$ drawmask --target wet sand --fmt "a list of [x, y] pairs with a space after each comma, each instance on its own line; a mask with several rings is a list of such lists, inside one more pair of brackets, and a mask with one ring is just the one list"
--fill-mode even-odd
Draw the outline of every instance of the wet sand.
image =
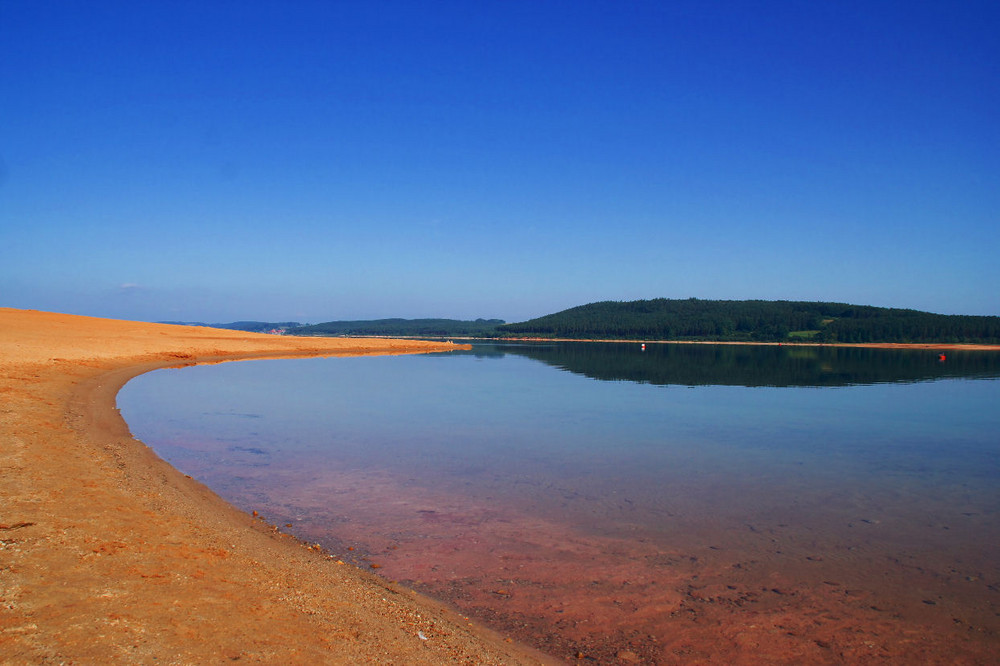
[[472, 623], [435, 602], [310, 548], [259, 518], [235, 509], [206, 487], [173, 469], [132, 436], [115, 409], [115, 394], [128, 379], [155, 368], [250, 358], [411, 353], [440, 350], [450, 345], [409, 341], [279, 337], [213, 329], [140, 323], [0, 308], [0, 658], [5, 663], [208, 663], [236, 660], [271, 663], [517, 664], [547, 662], [546, 657]]

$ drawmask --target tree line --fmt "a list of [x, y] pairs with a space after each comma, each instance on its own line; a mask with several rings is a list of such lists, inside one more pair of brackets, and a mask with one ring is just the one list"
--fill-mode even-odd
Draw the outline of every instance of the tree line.
[[633, 301], [605, 301], [576, 307], [524, 322], [498, 326], [498, 336], [588, 339], [711, 340], [715, 341], [861, 343], [886, 342], [911, 343], [1000, 343], [1000, 316], [943, 315], [913, 310], [824, 302], [741, 300], [662, 299]]

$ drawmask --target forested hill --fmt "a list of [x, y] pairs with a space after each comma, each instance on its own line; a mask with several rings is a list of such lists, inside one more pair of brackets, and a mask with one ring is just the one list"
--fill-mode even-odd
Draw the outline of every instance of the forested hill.
[[917, 343], [977, 343], [1000, 344], [1000, 316], [941, 315], [913, 310], [872, 307], [839, 303], [753, 300], [742, 301], [654, 299], [628, 302], [606, 301], [580, 306], [524, 322], [499, 326], [498, 333], [503, 336], [593, 339], [756, 341], [797, 341], [859, 343], [882, 342]]
[[394, 318], [392, 319], [345, 321], [334, 321], [294, 328], [286, 332], [292, 335], [348, 336], [363, 336], [367, 335], [386, 336], [494, 336], [497, 328], [505, 322], [500, 319], [455, 320], [451, 319], [408, 319]]

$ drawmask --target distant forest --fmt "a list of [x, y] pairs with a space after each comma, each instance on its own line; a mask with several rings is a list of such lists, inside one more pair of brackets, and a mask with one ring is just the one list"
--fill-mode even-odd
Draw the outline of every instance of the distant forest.
[[505, 323], [502, 319], [455, 320], [451, 319], [389, 319], [352, 321], [334, 321], [289, 329], [286, 333], [292, 335], [349, 336], [358, 336], [371, 335], [378, 336], [475, 337], [490, 337], [496, 335], [497, 328]]
[[500, 319], [389, 319], [328, 322], [305, 326], [290, 322], [239, 322], [209, 326], [254, 331], [279, 331], [289, 335], [324, 336], [383, 336], [493, 338], [558, 338], [588, 340], [649, 340], [856, 343], [896, 342], [901, 343], [965, 343], [1000, 344], [1000, 316], [941, 315], [913, 310], [854, 305], [842, 303], [750, 300], [746, 301], [701, 300], [692, 298], [601, 302], [580, 306], [520, 323], [506, 324]]
[[751, 300], [747, 301], [692, 300], [660, 299], [625, 302], [609, 301], [588, 304], [524, 322], [500, 326], [497, 332], [500, 337], [539, 337], [546, 338], [782, 342], [866, 343], [881, 342], [916, 343], [1000, 343], [1000, 316], [941, 315], [913, 310], [854, 305], [841, 303]]

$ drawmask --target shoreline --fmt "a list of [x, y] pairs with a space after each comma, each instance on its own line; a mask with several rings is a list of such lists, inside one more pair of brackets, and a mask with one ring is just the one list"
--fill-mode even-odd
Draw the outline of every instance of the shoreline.
[[609, 339], [595, 340], [531, 338], [519, 338], [511, 340], [538, 342], [592, 342], [615, 343], [652, 344], [705, 345], [765, 346], [800, 347], [872, 348], [877, 349], [926, 350], [939, 350], [1000, 351], [1000, 345], [971, 344], [955, 343], [822, 343], [800, 342], [760, 342], [738, 341], [702, 341], [680, 340], [615, 340]]
[[[630, 344], [722, 345], [747, 346], [821, 347], [930, 350], [981, 351], [1000, 351], [1000, 345], [968, 343], [844, 343], [737, 341], [689, 340], [629, 339], [591, 339], [569, 338], [516, 337], [504, 338], [481, 338], [458, 336], [397, 336], [393, 338], [386, 336], [370, 336], [374, 339], [463, 341], [474, 342], [478, 341], [489, 342], [584, 342]], [[323, 339], [322, 336], [311, 336], [307, 339]], [[329, 339], [352, 339], [331, 337]]]
[[135, 663], [187, 663], [245, 659], [258, 662], [539, 664], [557, 661], [472, 623], [443, 604], [335, 559], [224, 501], [210, 489], [173, 468], [132, 435], [115, 407], [118, 389], [135, 376], [159, 368], [250, 359], [414, 353], [460, 348], [450, 344], [380, 339], [296, 338], [206, 328], [132, 322], [0, 308], [0, 464], [5, 481], [0, 490], [0, 645], [5, 663], [74, 662]]

